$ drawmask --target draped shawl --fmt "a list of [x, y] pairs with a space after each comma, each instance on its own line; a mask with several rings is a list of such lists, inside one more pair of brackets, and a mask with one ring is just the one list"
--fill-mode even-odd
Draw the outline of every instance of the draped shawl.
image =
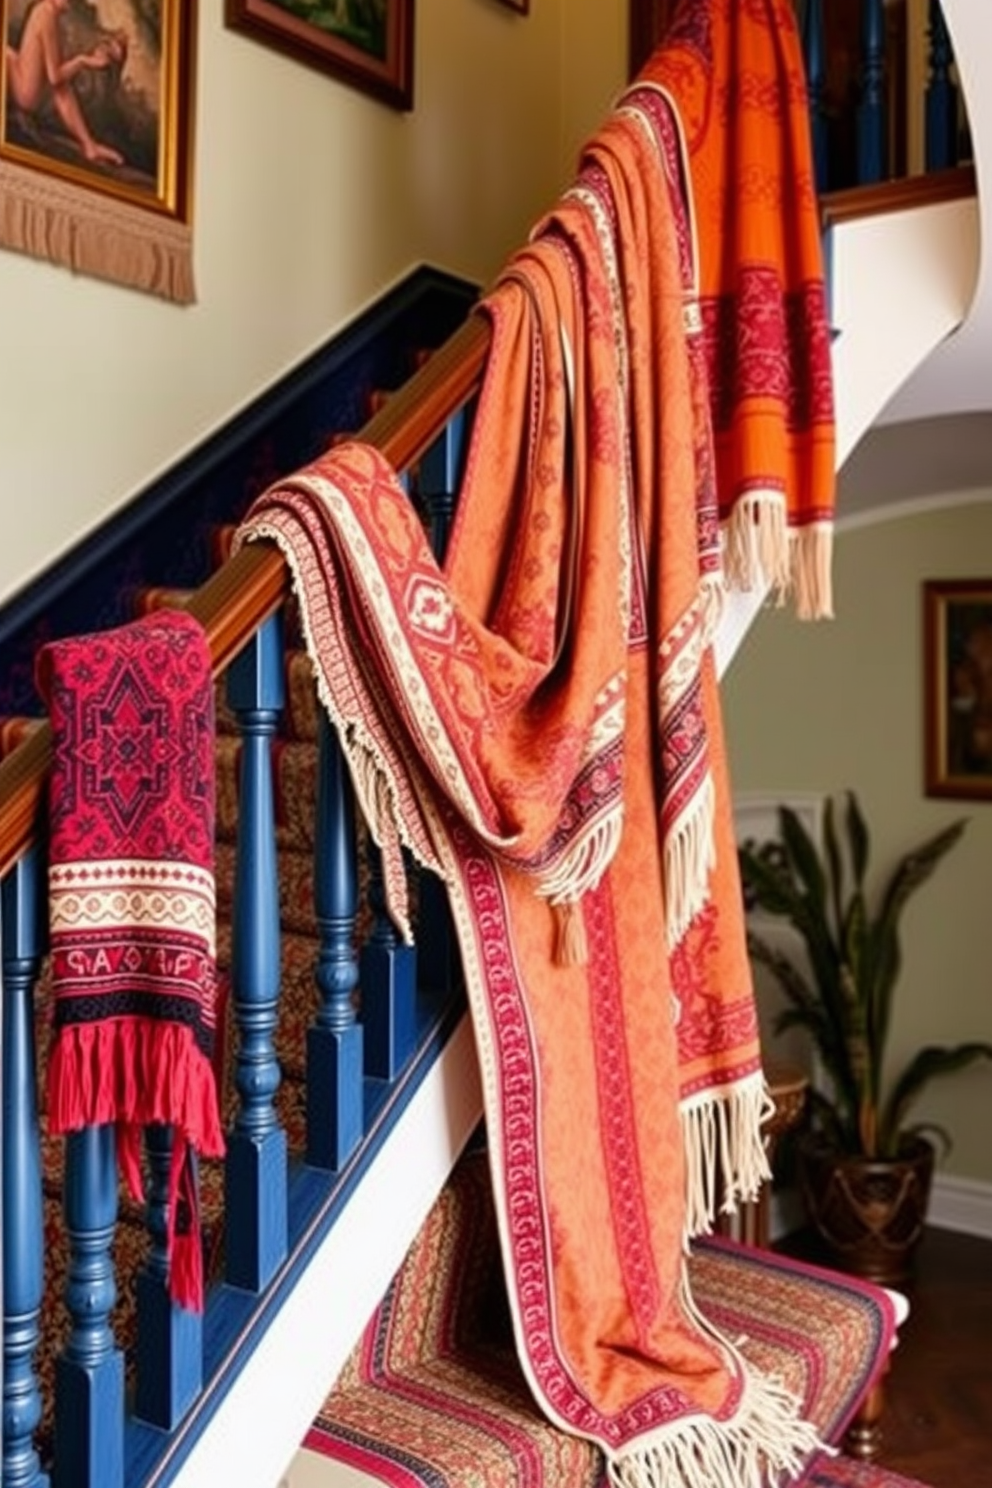
[[288, 557], [320, 696], [336, 727], [360, 802], [382, 851], [388, 900], [397, 925], [410, 934], [402, 848], [443, 877], [449, 891], [482, 1069], [492, 1179], [518, 1351], [536, 1401], [552, 1421], [601, 1445], [613, 1482], [628, 1488], [759, 1488], [768, 1473], [797, 1471], [815, 1441], [778, 1383], [757, 1376], [694, 1307], [685, 1271], [687, 1241], [711, 1226], [717, 1207], [754, 1196], [767, 1171], [759, 1128], [765, 1100], [736, 866], [725, 755], [711, 645], [723, 587], [720, 511], [685, 144], [668, 92], [650, 84], [629, 91], [584, 152], [577, 180], [509, 262], [481, 306], [493, 333], [444, 567], [433, 559], [415, 509], [380, 454], [359, 442], [344, 443], [257, 500], [236, 541], [274, 539]]
[[173, 1127], [166, 1241], [170, 1295], [185, 1308], [203, 1309], [203, 1274], [194, 1153], [222, 1156], [224, 1145], [212, 1059], [216, 1022], [214, 834], [214, 699], [209, 646], [203, 628], [188, 614], [164, 611], [109, 631], [51, 642], [38, 653], [38, 685], [49, 707], [53, 741], [49, 820], [49, 903], [53, 1012], [48, 1077], [48, 1126], [53, 1136], [113, 1122], [122, 1168], [135, 1197], [142, 1195], [141, 1140], [144, 1127], [158, 1122]]

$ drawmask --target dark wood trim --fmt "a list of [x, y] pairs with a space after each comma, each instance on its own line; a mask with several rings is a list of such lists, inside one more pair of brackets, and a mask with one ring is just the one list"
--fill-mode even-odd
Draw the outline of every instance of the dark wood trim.
[[859, 218], [934, 204], [975, 195], [977, 187], [974, 164], [968, 164], [949, 169], [830, 193], [821, 198], [821, 221], [824, 228]]
[[633, 78], [647, 60], [667, 28], [675, 8], [676, 0], [629, 0], [629, 26], [628, 71], [629, 77]]

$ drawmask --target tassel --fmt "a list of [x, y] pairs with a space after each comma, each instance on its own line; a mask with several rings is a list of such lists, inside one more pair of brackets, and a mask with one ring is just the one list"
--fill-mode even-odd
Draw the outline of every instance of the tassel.
[[588, 960], [588, 948], [581, 902], [570, 900], [551, 905], [555, 926], [555, 943], [554, 956], [555, 964], [563, 967], [585, 965]]
[[173, 1302], [189, 1311], [202, 1313], [204, 1304], [203, 1262], [196, 1169], [192, 1149], [176, 1132], [170, 1177], [167, 1230], [168, 1280], [169, 1294]]

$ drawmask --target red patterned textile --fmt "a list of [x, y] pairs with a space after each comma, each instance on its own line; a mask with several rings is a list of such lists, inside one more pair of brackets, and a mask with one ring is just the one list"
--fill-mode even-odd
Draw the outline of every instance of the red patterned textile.
[[117, 1123], [121, 1164], [133, 1193], [141, 1196], [140, 1143], [143, 1126], [161, 1122], [174, 1126], [167, 1243], [170, 1293], [184, 1307], [202, 1309], [203, 1283], [194, 1151], [217, 1157], [225, 1151], [211, 1057], [216, 1017], [214, 834], [213, 691], [209, 650], [201, 627], [188, 615], [163, 611], [116, 630], [54, 642], [39, 652], [38, 684], [49, 706], [54, 754], [50, 785], [49, 889], [53, 1015], [47, 1105], [49, 1131], [57, 1135], [97, 1124]]
[[693, 1305], [684, 1243], [711, 1226], [717, 1204], [753, 1195], [768, 1171], [760, 1131], [765, 1095], [743, 922], [712, 641], [724, 589], [708, 389], [680, 124], [659, 89], [630, 92], [585, 149], [578, 178], [506, 267], [482, 305], [493, 335], [443, 571], [395, 474], [373, 448], [346, 441], [256, 501], [236, 541], [274, 539], [287, 555], [321, 701], [337, 729], [364, 814], [381, 849], [388, 901], [397, 925], [410, 934], [403, 846], [447, 883], [482, 1066], [492, 1173], [518, 1351], [529, 1386], [551, 1423], [602, 1448], [617, 1488], [694, 1488], [704, 1470], [730, 1488], [758, 1488], [770, 1474], [798, 1471], [817, 1443], [796, 1398], [708, 1325]]
[[835, 475], [831, 337], [826, 301], [819, 215], [810, 139], [808, 94], [793, 0], [680, 0], [666, 37], [627, 95], [635, 101], [644, 90], [658, 89], [674, 106], [683, 127], [699, 248], [698, 291], [712, 412], [720, 514], [727, 542], [726, 562], [732, 581], [748, 589], [762, 576], [782, 593], [792, 588], [800, 616], [815, 617], [831, 613], [830, 561]]
[[[490, 1186], [482, 1154], [461, 1159], [307, 1435], [305, 1446], [395, 1488], [577, 1488], [601, 1483], [602, 1457], [590, 1445], [556, 1429], [535, 1408], [513, 1351]], [[694, 1298], [709, 1319], [742, 1341], [743, 1352], [765, 1371], [779, 1376], [802, 1398], [804, 1410], [824, 1439], [836, 1440], [885, 1359], [891, 1342], [890, 1317], [877, 1287], [729, 1243], [703, 1241], [689, 1261]], [[815, 1467], [809, 1488], [890, 1488], [888, 1480], [841, 1458], [822, 1458]]]
[[863, 1463], [841, 1456], [834, 1458], [826, 1458], [816, 1463], [803, 1482], [803, 1488], [928, 1488], [921, 1481], [907, 1478], [876, 1464]]

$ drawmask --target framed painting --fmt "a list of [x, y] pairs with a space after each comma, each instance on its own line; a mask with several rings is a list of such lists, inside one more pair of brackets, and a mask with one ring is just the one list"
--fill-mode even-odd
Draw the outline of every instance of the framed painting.
[[83, 5], [64, 0], [0, 0], [0, 19], [5, 46], [5, 63], [0, 84], [0, 160], [183, 222], [190, 216], [194, 0], [94, 0]]
[[992, 578], [971, 580], [927, 581], [924, 585], [924, 681], [925, 787], [927, 795], [992, 801]]
[[414, 0], [225, 0], [225, 19], [228, 26], [359, 89], [402, 111], [413, 107], [413, 77]]

